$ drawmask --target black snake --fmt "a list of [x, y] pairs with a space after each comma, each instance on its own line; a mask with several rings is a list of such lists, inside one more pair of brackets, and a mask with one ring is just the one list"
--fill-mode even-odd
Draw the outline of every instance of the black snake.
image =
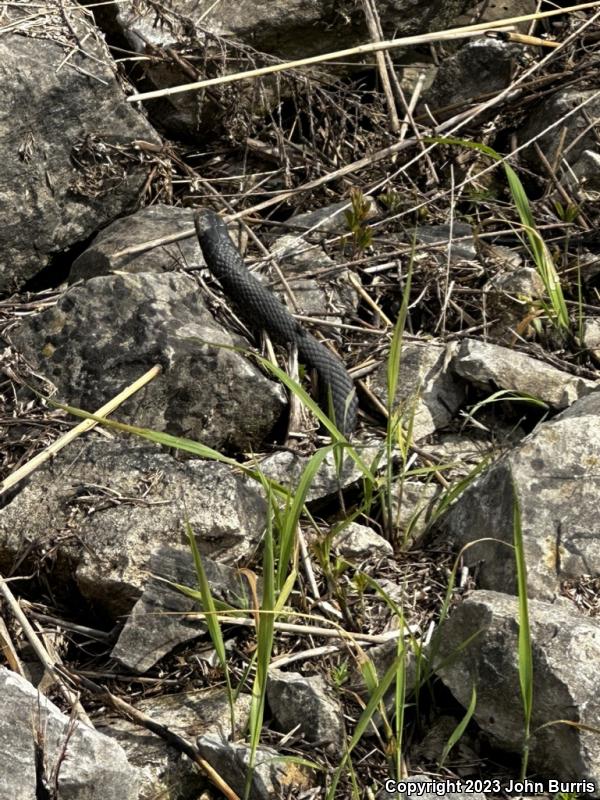
[[347, 436], [352, 433], [356, 425], [357, 399], [352, 379], [343, 365], [333, 353], [302, 328], [276, 296], [248, 271], [240, 254], [230, 238], [225, 224], [217, 214], [208, 209], [200, 209], [193, 215], [199, 242], [207, 267], [220, 283], [245, 323], [255, 331], [263, 328], [278, 344], [296, 344], [299, 358], [304, 364], [317, 370], [327, 402], [330, 395], [335, 421], [338, 429]]

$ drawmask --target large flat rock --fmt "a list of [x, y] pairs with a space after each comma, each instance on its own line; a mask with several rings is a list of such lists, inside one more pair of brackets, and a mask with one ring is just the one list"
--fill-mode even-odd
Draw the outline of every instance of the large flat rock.
[[136, 205], [150, 168], [132, 142], [139, 139], [159, 145], [159, 136], [139, 112], [127, 103], [115, 74], [116, 67], [106, 46], [84, 10], [70, 0], [61, 3], [33, 6], [14, 3], [3, 7], [3, 32], [0, 42], [0, 82], [3, 96], [0, 111], [0, 249], [3, 256], [0, 268], [0, 291], [15, 290], [45, 267], [51, 267], [61, 253]]
[[0, 798], [19, 800], [36, 800], [53, 797], [62, 800], [138, 800], [139, 774], [137, 769], [129, 764], [124, 752], [117, 742], [62, 713], [57, 707], [22, 677], [0, 666], [0, 693], [2, 700], [0, 707]]
[[175, 273], [102, 275], [71, 287], [54, 306], [35, 316], [29, 317], [10, 334], [15, 347], [39, 373], [58, 387], [56, 399], [92, 412], [136, 380], [154, 364], [161, 364], [162, 374], [119, 409], [120, 420], [193, 439], [215, 448], [256, 448], [273, 427], [283, 408], [283, 395], [279, 386], [268, 378], [247, 358], [230, 348], [240, 342], [218, 324], [204, 303], [198, 285], [190, 276]]
[[510, 593], [516, 592], [515, 558], [512, 550], [515, 501], [519, 502], [530, 597], [550, 600], [559, 592], [562, 581], [585, 575], [598, 575], [600, 571], [600, 536], [598, 506], [600, 487], [600, 391], [581, 399], [551, 421], [543, 423], [519, 445], [487, 469], [461, 496], [439, 524], [440, 531], [457, 549], [469, 545], [463, 554], [466, 564], [477, 570], [479, 587]]

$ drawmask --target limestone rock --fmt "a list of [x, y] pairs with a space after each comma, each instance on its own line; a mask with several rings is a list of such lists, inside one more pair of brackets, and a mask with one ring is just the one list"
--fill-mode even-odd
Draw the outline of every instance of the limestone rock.
[[266, 502], [257, 484], [248, 482], [225, 465], [191, 460], [179, 462], [153, 444], [119, 440], [111, 441], [93, 439], [77, 454], [64, 451], [37, 471], [14, 499], [0, 511], [0, 568], [8, 572], [18, 557], [26, 554], [29, 563], [44, 564], [57, 591], [73, 581], [85, 597], [114, 616], [128, 613], [147, 585], [154, 558], [166, 545], [188, 548], [185, 525], [187, 519], [195, 535], [201, 555], [229, 563], [246, 558], [257, 546], [265, 524]]
[[35, 368], [58, 387], [58, 399], [88, 411], [94, 411], [129, 385], [155, 364], [163, 365], [163, 373], [120, 408], [121, 418], [139, 426], [190, 438], [215, 448], [231, 446], [241, 449], [257, 445], [270, 431], [282, 411], [282, 391], [242, 355], [217, 345], [231, 346], [238, 343], [214, 319], [202, 301], [197, 285], [190, 276], [171, 273], [110, 275], [91, 279], [68, 290], [53, 307], [25, 320], [21, 326], [11, 332], [13, 343]]
[[353, 522], [348, 525], [334, 538], [333, 545], [335, 550], [344, 558], [350, 561], [355, 562], [370, 558], [376, 558], [389, 557], [393, 555], [393, 549], [390, 543], [368, 526]]
[[589, 349], [591, 353], [597, 362], [600, 362], [600, 318], [595, 317], [585, 319], [583, 327], [583, 343], [585, 347]]
[[583, 575], [598, 575], [600, 560], [600, 533], [598, 529], [598, 454], [600, 450], [600, 391], [581, 399], [551, 421], [540, 424], [533, 434], [491, 466], [466, 489], [439, 524], [439, 530], [457, 549], [483, 538], [493, 539], [472, 544], [464, 553], [465, 564], [476, 569], [480, 587], [510, 593], [516, 592], [514, 558], [507, 544], [512, 546], [515, 493], [519, 501], [530, 596], [550, 600], [558, 593], [561, 581]]
[[122, 748], [113, 740], [62, 713], [57, 707], [23, 678], [0, 666], [0, 692], [2, 699], [0, 710], [0, 797], [30, 800], [52, 796], [55, 783], [58, 790], [57, 798], [68, 800], [82, 798], [89, 800], [138, 800], [139, 775], [137, 769], [129, 764]]
[[[206, 632], [206, 624], [201, 618], [187, 618], [201, 608], [201, 603], [189, 597], [177, 589], [173, 584], [184, 586], [197, 591], [198, 579], [189, 548], [163, 547], [153, 554], [150, 566], [150, 575], [141, 596], [132, 610], [110, 656], [132, 671], [142, 673], [148, 670], [167, 653], [180, 644], [200, 636]], [[253, 603], [247, 592], [247, 584], [236, 569], [204, 557], [202, 563], [214, 600], [235, 608], [240, 607], [242, 616]]]
[[[236, 4], [214, 5], [207, 0], [181, 0], [176, 14], [166, 9], [162, 11], [166, 24], [160, 26], [155, 24], [150, 10], [140, 14], [133, 2], [120, 3], [117, 21], [121, 30], [139, 50], [144, 42], [136, 35], [137, 31], [154, 44], [167, 44], [186, 35], [186, 25], [197, 23], [218, 36], [226, 36], [251, 45], [255, 48], [285, 58], [305, 56], [309, 54], [344, 48], [364, 42], [366, 33], [364, 15], [350, 7], [340, 8], [329, 0], [286, 0], [285, 4], [274, 6], [261, 0], [244, 0]], [[400, 36], [448, 27], [454, 16], [462, 11], [465, 4], [456, 0], [446, 3], [436, 0], [424, 7], [412, 4], [408, 6], [401, 0], [382, 0], [378, 7], [378, 13], [385, 30]]]
[[333, 696], [324, 679], [320, 675], [307, 676], [297, 673], [270, 669], [267, 688], [267, 699], [279, 729], [286, 733], [299, 726], [298, 732], [306, 741], [327, 747], [330, 752], [339, 755], [342, 751], [345, 738], [342, 707], [338, 699]]
[[[329, 499], [334, 496], [342, 489], [347, 488], [357, 483], [363, 474], [359, 466], [348, 456], [343, 457], [340, 470], [334, 452], [330, 451], [324, 458], [309, 487], [307, 494], [307, 502], [313, 502]], [[260, 469], [269, 478], [294, 491], [298, 485], [302, 475], [309, 462], [309, 458], [299, 454], [288, 451], [280, 451], [267, 456], [260, 461]], [[360, 455], [364, 462], [368, 465], [384, 445], [375, 441], [361, 443]]]
[[3, 33], [0, 43], [0, 82], [3, 88], [3, 101], [0, 108], [0, 210], [3, 222], [0, 232], [0, 250], [3, 256], [0, 272], [0, 291], [16, 290], [45, 267], [53, 268], [61, 252], [82, 241], [125, 211], [134, 208], [149, 171], [141, 154], [132, 144], [137, 139], [160, 145], [160, 138], [141, 114], [128, 104], [114, 74], [116, 68], [107, 48], [92, 24], [88, 13], [70, 0], [60, 4], [41, 4], [32, 25], [29, 7], [19, 3], [4, 8]]
[[513, 64], [516, 55], [514, 47], [507, 43], [483, 37], [465, 43], [458, 51], [442, 61], [432, 85], [426, 95], [426, 100], [433, 109], [444, 108], [448, 106], [454, 107], [448, 114], [456, 113], [456, 106], [461, 107], [483, 97], [498, 93], [509, 85], [512, 78]]
[[[555, 720], [569, 720], [595, 728], [600, 715], [600, 678], [597, 667], [600, 656], [600, 624], [598, 620], [579, 616], [566, 605], [532, 600], [529, 604], [533, 657], [533, 713], [531, 725], [530, 764], [538, 773], [564, 780], [591, 780], [597, 784], [600, 777], [600, 742], [595, 732], [563, 724], [540, 726]], [[468, 706], [473, 686], [477, 686], [477, 705], [474, 716], [481, 728], [503, 749], [519, 753], [523, 743], [523, 712], [518, 671], [518, 602], [516, 598], [492, 591], [477, 591], [455, 609], [440, 631], [438, 659], [441, 665], [436, 671], [462, 705]]]
[[577, 377], [537, 360], [524, 353], [500, 346], [468, 338], [462, 342], [452, 361], [452, 369], [457, 374], [478, 386], [486, 388], [491, 386], [532, 396], [541, 400], [553, 408], [558, 410], [566, 408], [579, 398], [593, 391], [598, 386], [595, 382]]
[[432, 245], [431, 252], [439, 262], [446, 264], [448, 255], [448, 249], [450, 249], [450, 256], [453, 261], [476, 260], [477, 252], [472, 226], [465, 223], [456, 222], [452, 225], [421, 225], [413, 231], [418, 243], [425, 245]]
[[127, 256], [117, 257], [120, 252], [132, 247], [193, 228], [192, 210], [159, 204], [141, 209], [135, 213], [117, 220], [99, 232], [87, 249], [73, 263], [69, 276], [70, 283], [81, 279], [85, 280], [114, 272], [148, 273], [197, 268], [205, 265], [196, 235]]
[[[402, 410], [402, 417], [404, 426], [412, 425], [413, 441], [418, 442], [448, 424], [464, 400], [464, 387], [448, 370], [448, 364], [455, 348], [454, 344], [446, 346], [433, 341], [422, 342], [406, 341], [402, 348], [398, 385], [394, 405]], [[382, 403], [386, 403], [386, 374], [387, 364], [382, 364], [370, 378], [370, 387], [378, 396]]]

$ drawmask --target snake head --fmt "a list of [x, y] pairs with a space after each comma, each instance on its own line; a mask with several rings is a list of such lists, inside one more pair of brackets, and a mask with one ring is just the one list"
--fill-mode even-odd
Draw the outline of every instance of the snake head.
[[201, 240], [210, 234], [213, 234], [218, 231], [227, 231], [225, 224], [221, 218], [213, 211], [207, 208], [197, 209], [194, 215], [194, 222], [197, 234]]

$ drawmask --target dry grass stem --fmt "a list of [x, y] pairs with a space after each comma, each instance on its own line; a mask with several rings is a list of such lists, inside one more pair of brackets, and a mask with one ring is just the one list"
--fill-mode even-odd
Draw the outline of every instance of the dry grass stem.
[[[509, 33], [513, 20], [499, 20], [488, 24], [435, 32], [357, 46], [338, 51], [271, 65], [264, 67], [172, 87], [132, 95], [126, 98], [128, 102], [144, 101], [229, 83], [256, 78], [309, 65], [339, 60], [351, 56], [443, 41], [448, 41], [481, 36], [487, 31], [492, 29]], [[571, 11], [580, 8], [595, 6], [597, 2], [569, 9]], [[531, 15], [515, 18], [518, 22], [530, 19]], [[559, 12], [545, 12], [551, 15]]]
[[78, 695], [69, 688], [59, 670], [59, 663], [51, 658], [48, 652], [27, 618], [4, 578], [0, 576], [0, 592], [11, 612], [21, 627], [25, 636], [40, 662], [48, 673], [54, 678], [61, 693], [67, 702], [75, 709], [78, 719], [90, 728], [95, 728], [80, 703]]
[[[81, 435], [95, 427], [99, 423], [91, 419], [86, 419], [62, 436], [9, 476], [0, 484], [0, 496], [36, 470], [44, 463], [53, 457], [61, 450]], [[160, 366], [156, 365], [136, 381], [112, 399], [98, 410], [95, 415], [101, 417], [106, 417], [123, 403], [151, 381], [160, 373]]]

